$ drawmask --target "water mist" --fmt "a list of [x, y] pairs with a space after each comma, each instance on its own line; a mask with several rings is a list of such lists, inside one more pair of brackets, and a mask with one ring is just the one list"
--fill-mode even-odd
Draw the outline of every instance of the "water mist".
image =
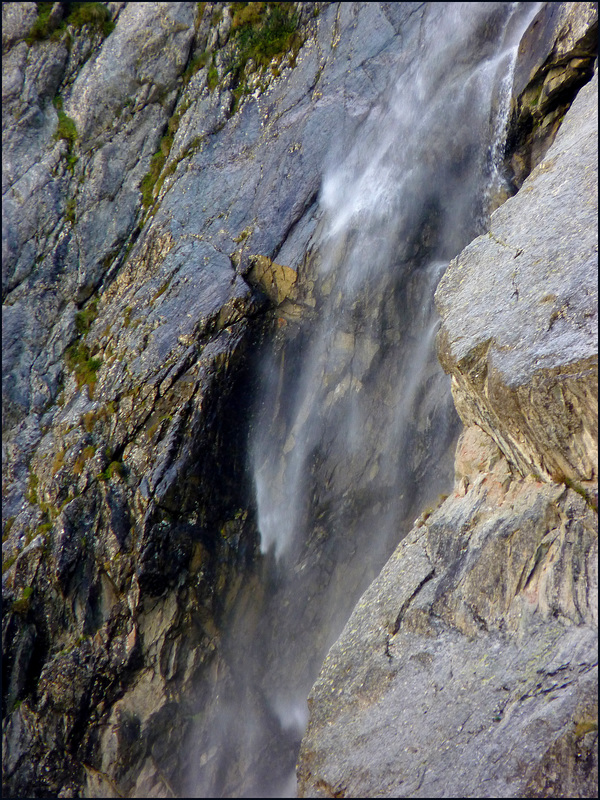
[[360, 596], [423, 508], [452, 487], [453, 451], [459, 428], [447, 378], [437, 363], [434, 344], [437, 325], [433, 303], [434, 290], [450, 259], [482, 231], [493, 196], [503, 187], [499, 165], [516, 45], [538, 4], [429, 4], [416, 39], [395, 57], [388, 85], [367, 115], [343, 157], [333, 151], [319, 197], [319, 217], [298, 282], [314, 304], [304, 321], [279, 334], [262, 362], [260, 395], [253, 424], [251, 461], [263, 555], [261, 582], [243, 593], [222, 646], [229, 676], [213, 708], [214, 724], [203, 734], [193, 792], [198, 796], [295, 796], [294, 765], [307, 717], [306, 697], [326, 654]]

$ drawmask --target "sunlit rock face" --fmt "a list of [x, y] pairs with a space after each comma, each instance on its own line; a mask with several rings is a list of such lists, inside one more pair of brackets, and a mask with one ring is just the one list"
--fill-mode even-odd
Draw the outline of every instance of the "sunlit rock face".
[[[442, 319], [439, 353], [443, 366], [452, 373], [455, 402], [465, 424], [478, 424], [496, 440], [515, 468], [559, 481], [597, 481], [597, 338], [598, 314], [597, 251], [597, 76], [580, 91], [550, 150], [523, 184], [521, 191], [492, 214], [489, 231], [471, 243], [451, 264], [437, 290], [436, 300]], [[485, 285], [478, 278], [483, 274], [490, 275]]]
[[[452, 376], [452, 396], [465, 427], [456, 449], [454, 491], [440, 506], [424, 512], [361, 599], [329, 654], [309, 696], [310, 718], [297, 766], [300, 796], [506, 797], [593, 796], [598, 778], [597, 717], [597, 79], [596, 75], [577, 95], [552, 144], [516, 194], [492, 214], [488, 231], [468, 245], [450, 264], [435, 293], [442, 322], [437, 344], [441, 363]], [[593, 14], [581, 36], [596, 28]]]

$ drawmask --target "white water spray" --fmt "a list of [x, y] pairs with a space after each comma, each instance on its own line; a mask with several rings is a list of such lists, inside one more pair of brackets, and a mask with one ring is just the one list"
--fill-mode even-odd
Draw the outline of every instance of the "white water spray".
[[[269, 400], [254, 445], [254, 473], [263, 550], [284, 555], [306, 527], [307, 493], [311, 492], [311, 462], [322, 441], [345, 440], [350, 458], [376, 450], [383, 440], [372, 428], [385, 426], [385, 448], [378, 451], [388, 465], [386, 485], [396, 482], [388, 455], [402, 450], [406, 425], [412, 423], [414, 395], [432, 370], [438, 372], [427, 331], [433, 323], [433, 291], [449, 259], [473, 236], [489, 202], [490, 186], [498, 190], [502, 144], [508, 118], [510, 90], [517, 44], [530, 16], [507, 36], [502, 32], [497, 36], [503, 47], [476, 40], [491, 13], [483, 4], [434, 4], [419, 57], [400, 68], [399, 74], [372, 110], [345, 160], [325, 174], [319, 201], [325, 219], [311, 247], [321, 253], [318, 276], [322, 293], [319, 319], [303, 347], [302, 373], [285, 399], [290, 420], [282, 439], [271, 435]], [[411, 321], [391, 319], [404, 334], [395, 338], [393, 329], [382, 330], [381, 306], [387, 292], [412, 292]], [[399, 347], [403, 368], [387, 387], [383, 376], [373, 375], [384, 348]], [[500, 69], [499, 108], [490, 130], [490, 102]], [[382, 405], [376, 413], [369, 399], [378, 394]], [[373, 413], [386, 421], [374, 426]], [[410, 271], [421, 273], [411, 284]], [[282, 369], [282, 363], [271, 366], [276, 373]], [[504, 31], [511, 17], [505, 16]]]
[[[433, 303], [434, 290], [449, 260], [479, 233], [489, 202], [489, 185], [498, 179], [514, 57], [519, 37], [537, 10], [536, 5], [502, 4], [429, 4], [414, 51], [399, 53], [388, 86], [368, 114], [344, 159], [326, 170], [319, 199], [321, 221], [309, 246], [314, 256], [307, 277], [315, 283], [316, 314], [266, 357], [263, 367], [263, 391], [255, 419], [252, 464], [266, 581], [255, 602], [240, 610], [237, 631], [248, 629], [260, 609], [261, 617], [252, 638], [231, 634], [226, 643], [231, 676], [216, 706], [217, 721], [202, 745], [221, 764], [197, 775], [200, 796], [295, 796], [294, 763], [307, 715], [306, 697], [327, 651], [342, 629], [355, 603], [424, 506], [452, 484], [453, 447], [459, 428], [449, 389], [433, 350], [437, 323]], [[492, 108], [494, 91], [500, 97], [495, 114]]]

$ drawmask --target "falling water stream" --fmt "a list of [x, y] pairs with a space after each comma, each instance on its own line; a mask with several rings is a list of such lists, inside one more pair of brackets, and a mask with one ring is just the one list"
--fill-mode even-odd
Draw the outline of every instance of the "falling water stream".
[[195, 796], [296, 796], [294, 765], [308, 715], [306, 699], [329, 647], [335, 641], [355, 604], [419, 513], [452, 485], [453, 451], [459, 428], [448, 382], [435, 357], [436, 318], [433, 301], [434, 290], [450, 259], [484, 229], [492, 198], [503, 188], [499, 166], [516, 46], [539, 4], [531, 3], [430, 3], [410, 52], [399, 52], [387, 86], [362, 123], [350, 148], [324, 175], [319, 201], [319, 220], [299, 282], [315, 306], [301, 325], [289, 325], [263, 357], [260, 397], [254, 418], [251, 460], [263, 554], [261, 580], [246, 590], [232, 615], [222, 648], [229, 672], [213, 708], [210, 730], [204, 731], [190, 792]]

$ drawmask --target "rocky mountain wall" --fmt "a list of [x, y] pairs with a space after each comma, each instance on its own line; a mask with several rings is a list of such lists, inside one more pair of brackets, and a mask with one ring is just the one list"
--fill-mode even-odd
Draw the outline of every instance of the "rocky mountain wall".
[[[312, 239], [320, 223], [318, 196], [324, 170], [341, 159], [397, 66], [409, 68], [430, 10], [422, 3], [106, 3], [3, 3], [3, 793], [8, 796], [179, 796], [194, 792], [193, 770], [206, 770], [237, 795], [250, 792], [241, 760], [224, 779], [218, 751], [208, 746], [219, 692], [237, 680], [224, 646], [225, 620], [243, 643], [256, 639], [269, 565], [259, 548], [255, 501], [247, 470], [248, 427], [259, 374], [255, 360], [264, 340], [315, 314]], [[502, 689], [481, 696], [473, 737], [513, 705], [537, 732], [530, 745], [545, 766], [509, 784], [541, 792], [542, 778], [574, 794], [594, 776], [590, 654], [593, 643], [593, 459], [592, 334], [596, 316], [589, 274], [594, 242], [577, 236], [590, 220], [591, 88], [584, 87], [546, 158], [511, 202], [499, 208], [492, 232], [457, 260], [438, 296], [445, 326], [442, 362], [453, 374], [457, 407], [465, 422], [456, 496], [409, 535], [402, 547], [401, 597], [383, 651], [385, 672], [368, 661], [382, 650], [370, 634], [352, 655], [349, 670], [366, 670], [377, 697], [396, 673], [402, 636], [425, 636], [433, 649], [405, 650], [419, 688], [435, 658], [447, 665], [445, 643], [456, 651], [455, 671], [465, 686], [479, 648], [483, 671], [492, 638], [514, 683], [508, 706]], [[521, 318], [505, 303], [503, 314], [537, 344], [508, 358], [514, 374], [536, 354], [548, 362], [520, 383], [497, 366], [510, 346], [497, 331], [483, 341], [475, 323], [465, 350], [452, 308], [471, 307], [457, 272], [477, 273], [486, 241], [499, 252], [510, 249], [508, 209], [533, 194], [561, 197], [565, 184], [569, 189], [569, 246], [547, 240], [544, 259], [563, 265], [569, 252], [581, 269], [577, 276], [562, 268], [555, 277], [536, 262], [536, 230], [517, 236]], [[516, 187], [541, 156], [575, 93], [593, 72], [593, 3], [564, 3], [558, 16], [543, 6], [556, 30], [543, 54], [515, 75], [514, 132], [506, 158]], [[336, 674], [342, 707], [321, 706], [317, 689], [299, 773], [302, 792], [388, 792], [382, 775], [354, 783], [353, 761], [334, 778], [309, 753], [324, 753], [343, 767], [347, 726], [329, 725], [363, 696], [346, 690]], [[507, 11], [499, 2], [474, 30], [484, 48]], [[509, 564], [484, 604], [480, 577], [497, 564], [498, 551]], [[531, 146], [537, 84], [549, 97], [538, 118], [554, 117]], [[561, 678], [555, 717], [540, 716], [537, 699], [558, 686]], [[335, 555], [314, 530], [321, 575], [329, 575]], [[334, 747], [313, 745], [320, 721], [343, 736]], [[281, 724], [271, 717], [266, 749], [288, 747]], [[513, 251], [498, 263], [498, 293], [505, 301]], [[570, 779], [548, 777], [555, 751], [573, 768]], [[385, 606], [389, 567], [365, 597]], [[532, 652], [519, 646], [519, 625], [536, 640]], [[500, 721], [494, 741], [503, 754], [509, 740]], [[458, 698], [446, 721], [450, 728], [465, 710]], [[501, 659], [484, 674], [495, 687]], [[559, 199], [545, 211], [563, 223]], [[416, 234], [406, 246], [418, 252], [423, 243]], [[490, 299], [481, 298], [481, 313], [493, 314]], [[422, 792], [442, 791], [432, 778]], [[537, 343], [537, 323], [549, 329]], [[534, 468], [536, 480], [520, 478]]]
[[[424, 512], [357, 605], [343, 633], [331, 649], [309, 697], [310, 717], [298, 764], [299, 796], [324, 797], [531, 797], [595, 797], [598, 777], [597, 666], [598, 541], [597, 536], [597, 313], [597, 72], [579, 92], [543, 155], [528, 154], [532, 172], [522, 179], [518, 193], [493, 212], [488, 232], [474, 240], [450, 264], [435, 293], [443, 324], [437, 341], [440, 360], [451, 376], [455, 405], [465, 426], [456, 450], [454, 491], [440, 506]], [[557, 8], [543, 8], [523, 37], [514, 80], [513, 109], [522, 104], [522, 74], [531, 68], [533, 85], [546, 84], [536, 71], [579, 24], [581, 37], [593, 39], [598, 11], [578, 3], [559, 37], [551, 24]], [[539, 57], [523, 47], [534, 38], [548, 49]], [[515, 164], [510, 137], [506, 157]]]
[[251, 364], [257, 342], [272, 323], [269, 266], [275, 260], [294, 272], [301, 268], [316, 224], [317, 196], [326, 163], [348, 148], [354, 132], [387, 82], [389, 66], [401, 57], [403, 41], [417, 35], [425, 12], [422, 4], [250, 4], [168, 3], [9, 3], [3, 5], [3, 781], [5, 794], [21, 796], [165, 796], [185, 792], [190, 764], [200, 759], [184, 747], [192, 725], [210, 728], [217, 681], [229, 672], [221, 653], [222, 619], [250, 593], [259, 604], [262, 563], [245, 464], [248, 417], [254, 391]]
[[[402, 20], [375, 10], [381, 36], [366, 38], [366, 23], [333, 7], [307, 4], [270, 23], [270, 40], [241, 45], [239, 39], [258, 19], [237, 18], [226, 3], [95, 4], [84, 20], [67, 6], [25, 3], [3, 5], [3, 375], [4, 532], [3, 551], [4, 786], [9, 794], [99, 793], [163, 793], [183, 778], [178, 755], [189, 722], [211, 692], [210, 670], [216, 671], [220, 616], [255, 550], [257, 537], [244, 484], [246, 422], [251, 388], [244, 378], [244, 359], [264, 324], [267, 302], [243, 280], [248, 254], [275, 255], [295, 231], [287, 257], [297, 267], [310, 226], [310, 214], [332, 132], [346, 117], [345, 79], [331, 53], [341, 25], [355, 31], [356, 66], [383, 50]], [[174, 713], [181, 692], [189, 694], [184, 714]], [[370, 84], [361, 67], [358, 83]], [[303, 39], [309, 39], [296, 66]]]

